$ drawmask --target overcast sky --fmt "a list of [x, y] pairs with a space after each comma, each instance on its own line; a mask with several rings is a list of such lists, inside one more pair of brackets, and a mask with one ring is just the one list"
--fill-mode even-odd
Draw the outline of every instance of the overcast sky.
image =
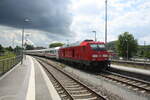
[[[100, 41], [104, 41], [104, 28], [105, 23], [104, 21], [105, 9], [104, 11], [105, 5], [105, 0], [1, 0], [0, 3], [0, 42], [3, 46], [16, 45], [21, 45], [21, 37], [22, 27], [25, 26], [25, 34], [30, 34], [26, 36], [26, 40], [27, 38], [28, 43], [38, 46], [44, 46], [48, 47], [48, 44], [57, 41], [66, 43], [68, 39], [72, 43], [78, 41], [86, 39], [94, 39], [94, 35], [92, 32], [94, 29], [97, 33], [97, 39]], [[127, 31], [133, 34], [140, 44], [143, 44], [146, 40], [146, 44], [150, 44], [150, 1], [148, 0], [108, 0], [108, 41], [112, 41], [117, 39], [119, 34], [123, 33], [123, 32]], [[24, 18], [25, 19], [29, 18], [30, 22], [24, 22]]]

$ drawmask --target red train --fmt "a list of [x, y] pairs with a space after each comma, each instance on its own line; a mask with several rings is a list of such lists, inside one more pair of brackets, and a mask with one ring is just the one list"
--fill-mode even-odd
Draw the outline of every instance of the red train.
[[[84, 67], [82, 68], [95, 69], [104, 69], [109, 67], [110, 65], [109, 57], [111, 56], [109, 52], [106, 50], [104, 42], [96, 42], [92, 40], [86, 40], [82, 42], [81, 43], [68, 46], [59, 47], [55, 48], [46, 49], [42, 50], [33, 50], [27, 51], [28, 54], [44, 56], [51, 58], [54, 58], [60, 61], [61, 61], [74, 64], [79, 64], [76, 66]], [[53, 57], [49, 56], [52, 55], [53, 55]]]
[[62, 60], [71, 62], [76, 63], [81, 65], [81, 67], [85, 67], [85, 68], [87, 67], [92, 68], [90, 69], [97, 67], [95, 68], [100, 69], [107, 68], [110, 64], [109, 58], [110, 54], [107, 51], [105, 47], [105, 44], [102, 42], [97, 42], [90, 40], [86, 40], [82, 42], [78, 45], [73, 46], [65, 47], [60, 48], [59, 53], [59, 59]]

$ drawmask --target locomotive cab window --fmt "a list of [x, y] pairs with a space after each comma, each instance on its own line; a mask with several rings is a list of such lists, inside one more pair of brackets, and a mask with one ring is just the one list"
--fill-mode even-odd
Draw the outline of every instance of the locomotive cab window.
[[90, 44], [90, 46], [92, 50], [101, 51], [106, 50], [106, 49], [104, 44]]

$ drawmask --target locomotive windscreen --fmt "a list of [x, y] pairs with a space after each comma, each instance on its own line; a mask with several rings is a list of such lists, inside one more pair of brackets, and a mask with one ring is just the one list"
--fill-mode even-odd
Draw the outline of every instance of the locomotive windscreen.
[[106, 50], [105, 45], [103, 44], [90, 44], [90, 47], [93, 49], [91, 50], [102, 51]]

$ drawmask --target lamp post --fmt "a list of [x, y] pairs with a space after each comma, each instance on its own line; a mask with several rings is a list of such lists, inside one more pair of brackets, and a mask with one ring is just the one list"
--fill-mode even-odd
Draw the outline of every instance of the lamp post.
[[105, 43], [107, 43], [107, 0], [105, 0]]
[[69, 46], [69, 40], [67, 38], [67, 46]]
[[95, 32], [95, 41], [97, 41], [96, 36], [96, 31], [92, 31], [94, 34]]
[[[26, 51], [26, 50], [28, 43], [28, 39], [26, 38], [30, 35], [29, 34], [25, 34], [25, 40], [24, 47], [25, 45], [24, 50], [26, 55]], [[25, 55], [25, 60], [26, 58], [26, 57]]]
[[22, 34], [22, 57], [21, 64], [23, 64], [23, 56], [24, 44], [24, 25], [25, 23], [31, 21], [28, 19], [24, 19], [23, 23], [24, 21], [23, 25]]
[[144, 53], [143, 51], [144, 57], [144, 67], [145, 65], [146, 61], [145, 63], [146, 57], [145, 56], [146, 48], [145, 50], [146, 46], [146, 41], [144, 41]]
[[145, 49], [146, 45], [145, 47], [146, 43], [144, 40], [144, 61], [145, 59], [145, 51], [146, 51]]
[[31, 36], [29, 34], [25, 34], [25, 43], [26, 45], [28, 41], [28, 37]]
[[15, 48], [14, 44], [15, 40], [15, 37], [13, 35], [12, 46], [14, 48]]
[[129, 57], [128, 56], [129, 56], [128, 53], [129, 52], [128, 49], [128, 40], [124, 40], [126, 41], [127, 49], [126, 53], [127, 53], [127, 61]]

